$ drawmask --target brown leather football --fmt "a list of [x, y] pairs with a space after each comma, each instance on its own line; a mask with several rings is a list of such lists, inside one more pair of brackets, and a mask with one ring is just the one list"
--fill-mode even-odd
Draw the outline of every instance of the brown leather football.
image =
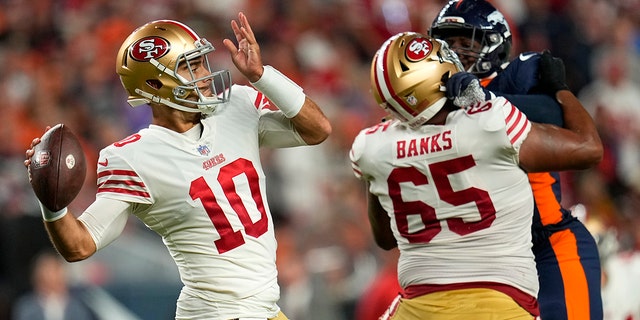
[[31, 185], [37, 197], [49, 210], [58, 211], [69, 205], [81, 190], [86, 174], [86, 159], [81, 145], [76, 135], [64, 124], [58, 124], [46, 132], [41, 138], [41, 142], [34, 147], [34, 153], [31, 159], [30, 169], [31, 175]]

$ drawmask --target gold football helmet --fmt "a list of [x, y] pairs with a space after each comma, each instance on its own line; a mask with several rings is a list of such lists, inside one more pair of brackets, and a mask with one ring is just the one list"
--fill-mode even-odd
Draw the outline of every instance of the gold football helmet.
[[463, 70], [461, 63], [456, 55], [445, 42], [415, 32], [405, 32], [394, 35], [385, 42], [374, 56], [371, 67], [371, 84], [373, 95], [380, 106], [395, 117], [404, 122], [411, 128], [417, 128], [433, 117], [444, 105], [446, 101], [444, 89], [444, 81], [453, 74]]
[[[228, 70], [212, 72], [209, 63], [207, 55], [215, 50], [211, 43], [200, 37], [187, 26], [179, 22], [170, 20], [158, 20], [147, 23], [135, 30], [124, 42], [119, 51], [116, 62], [116, 70], [120, 77], [122, 84], [129, 94], [128, 103], [133, 107], [153, 102], [162, 104], [183, 111], [192, 112], [211, 113], [217, 104], [227, 102], [230, 95], [230, 74]], [[186, 78], [178, 73], [178, 69], [187, 70], [191, 78]], [[195, 73], [198, 68], [206, 68]]]

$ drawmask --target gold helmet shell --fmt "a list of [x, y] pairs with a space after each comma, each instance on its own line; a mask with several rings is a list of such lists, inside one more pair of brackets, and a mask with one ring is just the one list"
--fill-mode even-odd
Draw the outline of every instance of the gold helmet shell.
[[464, 70], [458, 58], [445, 42], [415, 32], [403, 32], [390, 37], [381, 47], [374, 56], [371, 67], [371, 87], [375, 99], [382, 108], [412, 128], [417, 128], [433, 117], [444, 105], [446, 101], [443, 80], [458, 72]]
[[[217, 104], [227, 102], [230, 94], [230, 74], [228, 70], [212, 72], [207, 56], [216, 49], [205, 39], [198, 36], [191, 28], [180, 22], [171, 20], [157, 20], [148, 23], [133, 31], [123, 43], [119, 51], [116, 61], [116, 71], [129, 96], [127, 100], [132, 107], [150, 103], [159, 103], [182, 111], [208, 113], [212, 112]], [[206, 76], [198, 78], [192, 71], [191, 65], [196, 60], [208, 71]], [[190, 79], [178, 74], [178, 66], [186, 64], [190, 74]]]

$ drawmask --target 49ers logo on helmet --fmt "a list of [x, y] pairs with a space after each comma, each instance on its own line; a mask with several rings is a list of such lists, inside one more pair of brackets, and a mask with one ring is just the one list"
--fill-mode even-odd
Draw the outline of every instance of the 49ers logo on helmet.
[[433, 48], [433, 44], [425, 38], [420, 37], [411, 40], [406, 47], [405, 52], [406, 58], [413, 62], [421, 61], [426, 58], [431, 52]]
[[130, 56], [135, 60], [144, 62], [148, 61], [152, 58], [157, 60], [166, 54], [170, 50], [170, 46], [169, 42], [165, 39], [160, 37], [154, 36], [150, 36], [141, 39], [135, 42], [130, 48]]

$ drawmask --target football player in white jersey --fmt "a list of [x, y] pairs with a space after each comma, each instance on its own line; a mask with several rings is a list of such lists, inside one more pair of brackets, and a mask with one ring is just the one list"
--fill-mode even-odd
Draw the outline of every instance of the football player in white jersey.
[[[177, 265], [184, 286], [177, 302], [176, 319], [287, 319], [278, 306], [279, 291], [275, 261], [276, 247], [273, 222], [266, 199], [265, 178], [259, 156], [259, 147], [291, 147], [319, 144], [330, 134], [331, 126], [321, 110], [296, 84], [272, 67], [263, 65], [258, 44], [245, 15], [241, 13], [230, 23], [238, 44], [228, 39], [222, 40], [236, 67], [255, 87], [231, 85], [229, 70], [211, 72], [207, 56], [215, 48], [183, 23], [166, 19], [150, 22], [135, 30], [124, 42], [117, 57], [116, 68], [132, 106], [149, 104], [153, 115], [151, 126], [101, 150], [98, 162], [97, 199], [77, 218], [64, 209], [56, 213], [42, 206], [46, 228], [56, 249], [68, 261], [85, 260], [120, 236], [129, 215], [134, 215], [160, 235]], [[33, 145], [40, 143], [38, 137], [26, 153], [28, 160], [33, 153]], [[279, 109], [271, 110], [270, 102]]]
[[[350, 154], [355, 175], [367, 183], [370, 224], [377, 244], [384, 249], [399, 248], [398, 275], [403, 291], [381, 319], [407, 320], [420, 319], [532, 319], [539, 314], [537, 300], [538, 284], [530, 233], [533, 208], [533, 195], [525, 172], [587, 168], [598, 162], [602, 156], [602, 147], [593, 121], [573, 94], [567, 90], [559, 90], [555, 96], [564, 111], [565, 128], [532, 122], [506, 99], [484, 91], [474, 75], [464, 72], [456, 54], [451, 51], [445, 42], [417, 33], [406, 32], [395, 35], [386, 41], [373, 58], [371, 69], [371, 85], [375, 99], [392, 117], [386, 121], [362, 130], [354, 140]], [[547, 55], [540, 67], [544, 71], [564, 70], [561, 61]], [[446, 97], [460, 97], [452, 101]]]

